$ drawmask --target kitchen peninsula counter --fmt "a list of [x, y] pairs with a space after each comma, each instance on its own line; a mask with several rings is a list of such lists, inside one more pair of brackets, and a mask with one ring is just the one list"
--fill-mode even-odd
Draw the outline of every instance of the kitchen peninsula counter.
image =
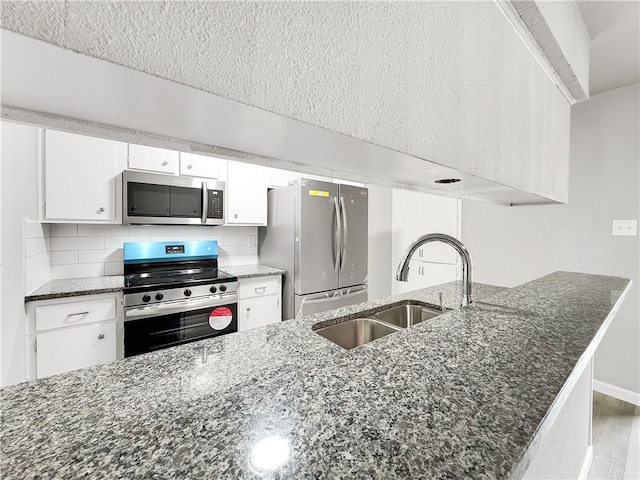
[[[457, 307], [458, 285], [448, 284], [181, 346], [1, 389], [2, 421], [0, 466], [5, 478], [353, 478], [520, 478], [538, 449], [545, 422], [559, 409], [576, 378], [585, 368], [630, 285], [628, 278], [557, 272], [512, 289], [474, 284], [475, 303], [347, 351], [313, 332], [311, 327], [356, 318], [408, 299], [438, 304], [442, 292], [444, 307]], [[283, 465], [272, 471], [263, 471], [254, 447], [263, 438], [276, 439], [266, 459], [290, 453]]]

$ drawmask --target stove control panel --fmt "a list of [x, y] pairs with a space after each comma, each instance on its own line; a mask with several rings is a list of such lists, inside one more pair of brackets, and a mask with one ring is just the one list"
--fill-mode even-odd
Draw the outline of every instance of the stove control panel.
[[150, 305], [191, 298], [208, 297], [212, 295], [228, 295], [237, 292], [238, 288], [238, 281], [232, 281], [227, 283], [222, 283], [198, 285], [188, 287], [176, 288], [159, 291], [157, 290], [147, 292], [133, 293], [127, 294], [125, 291], [124, 300], [124, 307], [130, 307], [140, 305]]

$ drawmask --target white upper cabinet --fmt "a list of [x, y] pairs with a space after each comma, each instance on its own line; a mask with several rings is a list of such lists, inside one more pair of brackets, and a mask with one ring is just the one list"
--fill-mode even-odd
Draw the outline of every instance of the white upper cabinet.
[[129, 144], [128, 161], [128, 167], [131, 169], [143, 170], [161, 173], [178, 174], [179, 156], [179, 152], [160, 148], [133, 144]]
[[226, 181], [227, 173], [227, 160], [196, 154], [180, 152], [180, 175], [183, 175], [206, 178], [212, 178]]
[[267, 168], [260, 166], [231, 161], [227, 163], [226, 206], [226, 224], [234, 224], [266, 225], [267, 219]]
[[46, 130], [44, 148], [44, 207], [43, 221], [52, 222], [121, 223], [121, 189], [117, 177], [126, 164], [127, 144], [115, 141], [51, 130]]

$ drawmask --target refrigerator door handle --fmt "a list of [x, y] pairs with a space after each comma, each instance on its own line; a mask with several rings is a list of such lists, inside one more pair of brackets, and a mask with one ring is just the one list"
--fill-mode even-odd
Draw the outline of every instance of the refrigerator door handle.
[[334, 254], [335, 258], [334, 267], [334, 272], [338, 272], [338, 269], [340, 265], [341, 257], [341, 237], [340, 214], [340, 209], [337, 197], [334, 197], [335, 216], [334, 235]]
[[316, 296], [307, 296], [308, 299], [303, 299], [303, 304], [309, 304], [309, 305], [325, 303], [329, 302], [334, 301], [338, 298], [348, 298], [357, 296], [366, 293], [366, 287], [358, 287], [354, 288], [347, 289], [347, 293], [335, 292], [333, 295], [325, 293], [319, 294]]
[[342, 218], [342, 242], [341, 261], [340, 270], [344, 269], [344, 264], [346, 253], [348, 236], [347, 215], [346, 207], [344, 197], [341, 197], [340, 199]]

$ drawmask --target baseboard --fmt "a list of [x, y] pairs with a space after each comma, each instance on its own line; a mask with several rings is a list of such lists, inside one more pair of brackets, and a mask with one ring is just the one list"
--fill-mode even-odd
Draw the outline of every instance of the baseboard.
[[593, 390], [610, 396], [618, 399], [635, 405], [640, 407], [640, 393], [633, 392], [616, 386], [593, 379]]
[[586, 480], [588, 476], [593, 458], [593, 446], [589, 445], [585, 454], [578, 478], [580, 480]]

